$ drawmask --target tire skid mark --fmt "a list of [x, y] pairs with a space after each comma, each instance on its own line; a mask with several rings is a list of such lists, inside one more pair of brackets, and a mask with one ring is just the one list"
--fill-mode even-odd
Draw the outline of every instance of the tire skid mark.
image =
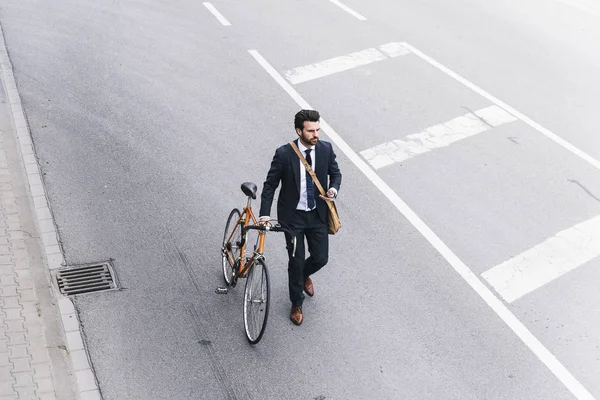
[[188, 304], [186, 310], [191, 319], [193, 328], [197, 341], [201, 346], [208, 357], [211, 369], [221, 389], [225, 399], [230, 400], [252, 399], [245, 388], [240, 390], [238, 386], [238, 392], [242, 391], [243, 393], [240, 398], [236, 393], [236, 388], [221, 365], [218, 355], [212, 343], [212, 341], [207, 339], [207, 333], [203, 323], [194, 305]]
[[194, 287], [198, 295], [202, 295], [200, 285], [187, 256], [178, 246], [175, 246], [177, 253], [178, 258], [186, 273], [190, 281]]

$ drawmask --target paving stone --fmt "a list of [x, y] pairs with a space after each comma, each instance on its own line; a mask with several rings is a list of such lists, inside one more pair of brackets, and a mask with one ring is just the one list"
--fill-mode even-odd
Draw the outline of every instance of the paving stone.
[[21, 332], [25, 331], [24, 324], [23, 326], [24, 319], [20, 320], [8, 320], [4, 323], [8, 326], [7, 333], [20, 332]]
[[20, 297], [17, 295], [18, 296], [14, 296], [2, 297], [2, 303], [3, 301], [2, 309], [17, 308], [21, 310], [22, 308], [21, 304], [19, 304]]
[[19, 289], [23, 290], [24, 289], [32, 289], [34, 288], [32, 279], [28, 277], [24, 278], [16, 278]]
[[40, 363], [36, 364], [32, 363], [32, 367], [34, 371], [34, 380], [37, 381], [40, 379], [46, 378], [50, 378], [52, 376], [51, 373], [51, 369], [49, 363]]
[[79, 385], [79, 389], [82, 391], [93, 390], [97, 389], [96, 381], [92, 372], [90, 369], [85, 370], [76, 372], [76, 378]]
[[15, 390], [17, 391], [19, 399], [34, 399], [36, 398], [35, 391], [35, 387], [36, 386], [33, 385], [29, 386], [19, 387], [15, 386]]
[[23, 372], [27, 372], [31, 374], [32, 373], [32, 369], [30, 363], [30, 359], [28, 358], [19, 358], [17, 359], [11, 359], [11, 361], [13, 365], [12, 373]]
[[[26, 248], [25, 243], [25, 241], [21, 239], [17, 240], [11, 240], [10, 243], [13, 249], [24, 249]], [[6, 238], [7, 240], [8, 242], [8, 238]]]
[[31, 354], [32, 354], [32, 358], [31, 362], [36, 364], [41, 363], [49, 363], [50, 361], [47, 352], [44, 347], [41, 349], [32, 351]]
[[5, 313], [5, 319], [8, 320], [23, 320], [23, 315], [21, 314], [21, 310], [17, 308], [12, 308], [14, 309], [8, 309], [4, 311]]
[[80, 399], [83, 400], [102, 400], [102, 398], [98, 390], [94, 390], [90, 391], [82, 392], [80, 394]]
[[17, 286], [15, 285], [11, 286], [6, 286], [0, 287], [0, 296], [5, 297], [16, 296], [20, 295], [17, 292]]
[[14, 273], [17, 282], [19, 282], [19, 285], [17, 286], [20, 286], [20, 282], [24, 279], [31, 279], [31, 272], [27, 269], [25, 270], [15, 270]]
[[36, 302], [20, 302], [20, 303], [22, 307], [22, 313], [25, 317], [25, 314], [29, 314], [33, 313], [37, 314], [38, 312], [38, 308]]
[[21, 298], [20, 302], [22, 303], [28, 301], [35, 301], [37, 300], [33, 289], [18, 289], [18, 292], [20, 292]]
[[27, 259], [29, 258], [29, 254], [27, 250], [25, 249], [20, 249], [12, 248], [12, 252], [13, 260], [22, 259]]
[[16, 259], [12, 262], [14, 263], [14, 269], [15, 271], [20, 270], [25, 270], [25, 269], [29, 270], [30, 266], [30, 263], [28, 259]]
[[53, 382], [51, 378], [43, 378], [36, 381], [38, 388], [38, 393], [54, 392], [54, 387]]
[[39, 400], [57, 400], [57, 398], [54, 392], [39, 393], [38, 391]]
[[11, 386], [15, 379], [12, 373], [12, 365], [10, 365], [6, 366], [0, 367], [0, 382], [11, 382]]
[[30, 357], [28, 350], [28, 344], [22, 344], [20, 345], [8, 346], [8, 350], [10, 354], [10, 358], [12, 359]]
[[24, 333], [18, 332], [15, 332], [11, 333], [6, 333], [7, 338], [8, 336], [8, 341], [9, 345], [12, 345], [27, 344], [27, 341], [25, 337]]
[[16, 381], [15, 386], [14, 384], [15, 389], [22, 387], [26, 388], [35, 386], [34, 385], [32, 373], [28, 372], [18, 372], [12, 374]]
[[88, 359], [85, 350], [76, 350], [71, 352], [71, 355], [73, 363], [73, 367], [75, 371], [83, 370], [85, 369], [89, 369], [90, 367]]
[[[14, 378], [13, 380], [11, 376], [11, 380], [3, 381], [0, 382], [0, 395], [4, 396], [9, 395], [16, 394], [13, 387], [14, 383]], [[4, 397], [0, 397], [1, 400]]]

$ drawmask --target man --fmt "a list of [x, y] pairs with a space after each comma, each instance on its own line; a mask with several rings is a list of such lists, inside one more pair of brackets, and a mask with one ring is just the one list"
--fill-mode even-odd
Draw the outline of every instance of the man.
[[[313, 283], [310, 277], [328, 263], [328, 208], [324, 201], [332, 201], [337, 195], [342, 177], [336, 161], [336, 156], [330, 143], [319, 140], [320, 130], [320, 114], [314, 110], [302, 110], [295, 115], [294, 124], [298, 138], [295, 142], [308, 163], [314, 171], [323, 188], [329, 188], [325, 196], [320, 195], [312, 179], [297, 154], [289, 143], [279, 147], [276, 151], [261, 194], [260, 223], [268, 223], [275, 191], [281, 182], [281, 188], [277, 204], [277, 219], [294, 231], [296, 238], [296, 255], [293, 255], [292, 237], [286, 233], [287, 248], [289, 257], [288, 270], [290, 299], [292, 303], [290, 318], [294, 324], [299, 325], [303, 322], [302, 306], [304, 299], [304, 292], [312, 297], [314, 293]], [[305, 238], [308, 245], [309, 257], [305, 259]]]

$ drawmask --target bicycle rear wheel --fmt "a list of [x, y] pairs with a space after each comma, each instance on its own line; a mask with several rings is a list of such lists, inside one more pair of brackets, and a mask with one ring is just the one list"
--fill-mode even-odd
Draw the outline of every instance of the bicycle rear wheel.
[[222, 267], [223, 277], [228, 287], [232, 283], [234, 272], [234, 264], [231, 263], [231, 259], [235, 260], [238, 256], [239, 248], [237, 244], [241, 239], [241, 229], [237, 223], [241, 215], [239, 209], [233, 209], [230, 214], [227, 221], [224, 234], [222, 252]]
[[244, 307], [243, 311], [245, 331], [248, 341], [252, 344], [258, 343], [261, 339], [266, 328], [269, 311], [270, 291], [269, 277], [266, 265], [263, 260], [256, 260], [248, 274], [244, 292]]

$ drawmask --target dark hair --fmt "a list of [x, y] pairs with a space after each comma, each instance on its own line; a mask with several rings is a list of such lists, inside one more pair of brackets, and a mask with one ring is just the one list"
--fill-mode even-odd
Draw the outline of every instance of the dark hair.
[[318, 122], [320, 119], [320, 115], [318, 111], [314, 110], [307, 110], [303, 109], [296, 114], [294, 120], [294, 124], [296, 129], [303, 131], [304, 127], [304, 122], [308, 121], [313, 122]]

